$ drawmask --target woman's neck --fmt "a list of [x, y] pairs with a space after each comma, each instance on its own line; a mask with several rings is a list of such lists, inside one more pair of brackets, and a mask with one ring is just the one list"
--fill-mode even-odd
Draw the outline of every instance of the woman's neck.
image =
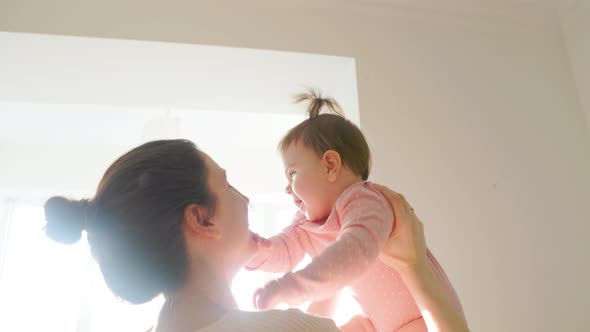
[[155, 331], [159, 332], [176, 331], [193, 331], [211, 324], [223, 317], [228, 311], [238, 309], [232, 294], [230, 286], [232, 277], [220, 273], [213, 273], [204, 267], [200, 273], [189, 273], [189, 278], [184, 286], [173, 294], [165, 296], [166, 300], [162, 308]]
[[199, 273], [189, 273], [189, 277], [184, 287], [180, 288], [174, 295], [169, 298], [176, 302], [183, 302], [190, 303], [196, 299], [201, 299], [209, 301], [213, 304], [227, 310], [237, 309], [237, 305], [231, 291], [231, 283], [233, 276], [223, 272], [219, 273], [203, 267]]

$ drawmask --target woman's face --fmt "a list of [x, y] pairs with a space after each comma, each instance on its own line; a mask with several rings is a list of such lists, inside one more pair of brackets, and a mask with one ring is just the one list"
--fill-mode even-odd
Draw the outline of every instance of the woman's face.
[[248, 227], [248, 209], [249, 199], [228, 183], [226, 173], [212, 158], [204, 154], [205, 161], [208, 171], [208, 182], [209, 188], [216, 199], [215, 211], [210, 221], [216, 225], [219, 235], [216, 249], [224, 261], [236, 268], [242, 268], [255, 253], [257, 249], [257, 245]]

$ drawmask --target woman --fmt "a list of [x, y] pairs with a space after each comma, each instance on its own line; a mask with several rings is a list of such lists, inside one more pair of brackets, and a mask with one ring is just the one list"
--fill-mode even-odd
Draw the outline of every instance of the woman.
[[[231, 281], [239, 269], [247, 263], [257, 249], [256, 237], [248, 229], [248, 199], [228, 183], [224, 170], [207, 155], [196, 148], [192, 142], [184, 140], [166, 140], [143, 144], [122, 156], [109, 167], [99, 185], [94, 198], [90, 200], [72, 201], [59, 197], [50, 198], [45, 205], [48, 236], [60, 242], [72, 243], [80, 239], [82, 230], [86, 230], [92, 253], [99, 265], [106, 283], [117, 297], [135, 304], [146, 302], [163, 293], [165, 300], [153, 332], [243, 331], [339, 331], [333, 321], [305, 314], [297, 310], [254, 312], [239, 312], [230, 290]], [[424, 307], [432, 312], [434, 320], [448, 320], [445, 304], [434, 301], [428, 293], [437, 280], [428, 280], [421, 264], [423, 253], [419, 243], [409, 239], [420, 239], [420, 234], [416, 235], [410, 221], [398, 222], [399, 226], [384, 253], [383, 260], [403, 273]], [[400, 210], [400, 200], [391, 191], [381, 188], [390, 199], [395, 209]], [[412, 215], [395, 213], [402, 219]]]
[[448, 293], [448, 285], [445, 285], [445, 280], [440, 280], [427, 262], [426, 258], [427, 253], [422, 222], [416, 216], [413, 209], [403, 196], [383, 186], [375, 185], [385, 196], [393, 207], [396, 223], [395, 228], [380, 256], [381, 260], [396, 270], [401, 276], [412, 295], [424, 318], [428, 331], [448, 331], [458, 332], [469, 331], [462, 310]]

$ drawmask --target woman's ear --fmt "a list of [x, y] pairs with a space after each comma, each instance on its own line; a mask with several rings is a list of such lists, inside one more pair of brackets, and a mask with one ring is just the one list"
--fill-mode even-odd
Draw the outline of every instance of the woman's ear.
[[202, 237], [203, 236], [207, 237], [216, 238], [220, 237], [220, 233], [215, 224], [211, 222], [210, 213], [209, 208], [196, 204], [188, 204], [184, 209], [184, 225], [186, 228], [186, 230], [192, 234]]
[[333, 150], [327, 150], [323, 155], [322, 159], [322, 163], [326, 172], [327, 177], [329, 182], [333, 183], [336, 181], [339, 174], [342, 168], [342, 162], [339, 153]]

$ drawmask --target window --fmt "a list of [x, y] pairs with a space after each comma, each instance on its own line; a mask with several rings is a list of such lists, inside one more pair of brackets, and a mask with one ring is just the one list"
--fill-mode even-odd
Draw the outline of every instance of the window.
[[[300, 121], [301, 115], [260, 114], [241, 112], [229, 113], [188, 110], [168, 110], [160, 112], [116, 107], [92, 107], [87, 109], [77, 104], [77, 112], [70, 112], [68, 105], [45, 105], [13, 103], [4, 107], [14, 110], [13, 119], [24, 119], [43, 114], [52, 113], [52, 120], [57, 123], [69, 121], [75, 126], [61, 129], [60, 135], [64, 137], [80, 137], [78, 142], [67, 142], [49, 134], [43, 145], [45, 153], [56, 150], [50, 154], [67, 156], [70, 148], [80, 164], [71, 163], [63, 171], [69, 173], [99, 165], [107, 165], [120, 155], [120, 147], [132, 148], [145, 140], [180, 137], [192, 140], [227, 170], [230, 182], [251, 198], [250, 224], [253, 230], [268, 236], [279, 231], [288, 224], [294, 211], [291, 201], [283, 191], [285, 181], [276, 145], [283, 133]], [[16, 201], [8, 218], [6, 250], [0, 285], [0, 310], [18, 313], [0, 321], [0, 330], [12, 331], [19, 330], [28, 331], [45, 329], [55, 331], [128, 331], [151, 326], [163, 299], [141, 306], [131, 306], [116, 300], [102, 281], [98, 267], [91, 258], [86, 240], [71, 247], [53, 243], [43, 233], [44, 217], [41, 203], [20, 203]], [[243, 309], [251, 309], [251, 297], [256, 285], [260, 286], [260, 278], [270, 278], [261, 272], [239, 274], [234, 288], [237, 300]], [[84, 135], [77, 136], [77, 123], [91, 122], [94, 126]], [[128, 141], [114, 141], [112, 151], [108, 151], [108, 142], [112, 133], [121, 133], [115, 136]], [[267, 129], [263, 132], [252, 129], [257, 126]], [[85, 152], [81, 156], [76, 154], [82, 146]], [[34, 154], [36, 144], [27, 147]], [[133, 140], [131, 133], [139, 134]], [[50, 112], [58, 108], [60, 112]]]
[[[92, 196], [103, 172], [120, 155], [143, 142], [155, 139], [180, 137], [192, 140], [228, 171], [229, 181], [251, 198], [250, 224], [254, 231], [267, 236], [277, 233], [289, 222], [294, 211], [291, 201], [283, 191], [285, 180], [276, 147], [281, 136], [291, 127], [303, 119], [302, 109], [290, 104], [291, 96], [306, 87], [319, 87], [339, 101], [350, 118], [359, 123], [354, 60], [349, 58], [235, 48], [0, 32], [0, 42], [3, 46], [0, 58], [0, 209], [0, 331], [61, 331], [65, 332], [142, 331], [153, 324], [162, 299], [140, 306], [132, 306], [120, 302], [108, 291], [84, 240], [73, 246], [63, 246], [48, 239], [42, 231], [44, 223], [42, 204], [49, 196], [57, 194], [79, 198]], [[246, 310], [251, 309], [251, 295], [264, 279], [272, 276], [261, 272], [241, 273], [236, 277], [233, 289], [239, 305]]]

